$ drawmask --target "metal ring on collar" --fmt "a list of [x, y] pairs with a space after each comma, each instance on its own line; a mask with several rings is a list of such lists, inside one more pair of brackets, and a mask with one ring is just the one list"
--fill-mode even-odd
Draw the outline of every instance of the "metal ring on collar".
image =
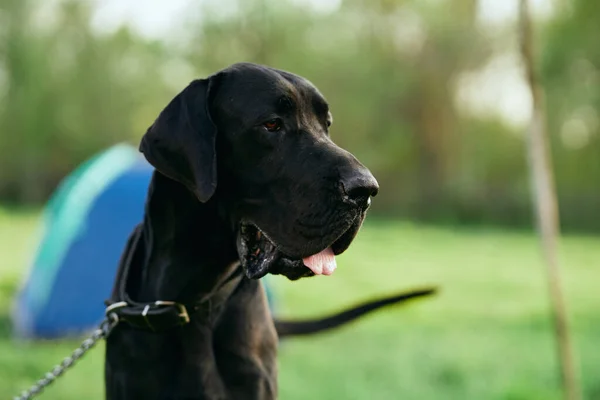
[[105, 309], [105, 315], [107, 315], [113, 311], [119, 308], [122, 308], [128, 306], [127, 302], [123, 301], [119, 302], [117, 302], [112, 304]]

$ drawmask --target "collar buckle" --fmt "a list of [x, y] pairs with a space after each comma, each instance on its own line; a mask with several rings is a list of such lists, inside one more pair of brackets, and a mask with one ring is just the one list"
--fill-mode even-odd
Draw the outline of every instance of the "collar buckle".
[[183, 304], [172, 301], [165, 301], [159, 300], [154, 302], [154, 305], [159, 307], [162, 306], [172, 306], [176, 307], [179, 311], [179, 317], [180, 317], [183, 324], [186, 324], [190, 322], [190, 319], [186, 306]]

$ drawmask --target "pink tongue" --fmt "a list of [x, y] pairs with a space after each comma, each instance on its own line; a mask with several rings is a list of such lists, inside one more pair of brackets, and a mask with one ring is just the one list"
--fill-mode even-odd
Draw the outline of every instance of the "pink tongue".
[[337, 267], [335, 257], [333, 252], [330, 247], [319, 253], [303, 259], [304, 265], [308, 267], [316, 275], [331, 275]]

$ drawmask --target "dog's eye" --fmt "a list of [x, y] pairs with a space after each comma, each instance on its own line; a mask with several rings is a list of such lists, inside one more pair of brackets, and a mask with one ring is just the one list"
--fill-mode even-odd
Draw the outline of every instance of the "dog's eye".
[[332, 121], [331, 120], [327, 120], [326, 123], [327, 127], [330, 127], [332, 125]]
[[280, 130], [282, 126], [282, 122], [280, 118], [276, 118], [270, 120], [263, 123], [263, 125], [267, 131], [272, 132], [274, 132]]

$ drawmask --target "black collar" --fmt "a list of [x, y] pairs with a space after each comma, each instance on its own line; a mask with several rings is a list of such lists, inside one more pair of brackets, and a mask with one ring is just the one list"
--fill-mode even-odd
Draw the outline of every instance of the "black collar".
[[207, 320], [217, 309], [222, 307], [238, 285], [243, 275], [240, 268], [236, 268], [217, 291], [209, 297], [199, 302], [186, 304], [168, 300], [159, 300], [147, 303], [137, 302], [131, 299], [126, 291], [129, 274], [134, 254], [142, 234], [142, 226], [140, 223], [129, 238], [116, 279], [116, 297], [113, 293], [113, 297], [105, 302], [106, 306], [105, 314], [113, 318], [117, 317], [119, 321], [123, 321], [136, 328], [154, 331], [164, 331], [188, 324], [192, 318], [199, 318], [201, 313]]

